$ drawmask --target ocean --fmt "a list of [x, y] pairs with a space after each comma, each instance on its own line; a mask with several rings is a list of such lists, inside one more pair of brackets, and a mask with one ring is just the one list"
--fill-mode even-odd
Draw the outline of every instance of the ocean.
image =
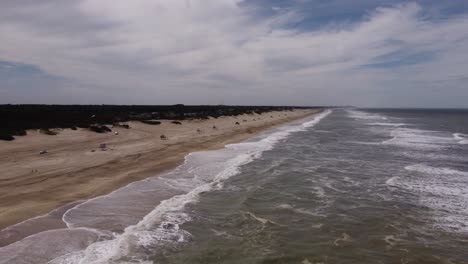
[[468, 110], [334, 109], [262, 133], [244, 142], [229, 145], [219, 150], [191, 153], [186, 158], [184, 164], [167, 173], [128, 185], [107, 195], [95, 198], [67, 208], [61, 216], [68, 228], [45, 231], [28, 237], [0, 249], [0, 263], [293, 263], [303, 264], [334, 263], [468, 263]]

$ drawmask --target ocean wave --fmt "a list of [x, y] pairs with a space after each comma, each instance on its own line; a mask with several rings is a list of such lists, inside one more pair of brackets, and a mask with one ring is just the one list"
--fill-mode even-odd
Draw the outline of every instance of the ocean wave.
[[406, 168], [410, 171], [416, 171], [424, 175], [430, 175], [435, 177], [420, 176], [418, 177], [392, 177], [385, 182], [389, 186], [398, 188], [410, 191], [411, 193], [420, 195], [420, 200], [432, 201], [429, 204], [439, 204], [443, 207], [448, 207], [455, 200], [464, 199], [468, 201], [468, 192], [464, 187], [468, 182], [465, 181], [467, 173], [445, 168], [431, 168], [421, 167], [416, 167]]
[[409, 128], [396, 128], [390, 132], [390, 136], [393, 137], [380, 143], [384, 144], [395, 145], [405, 147], [421, 149], [439, 149], [447, 146], [454, 143], [453, 138], [440, 135], [443, 133], [437, 131], [433, 131], [417, 129]]
[[346, 242], [350, 241], [351, 240], [351, 236], [346, 233], [342, 233], [342, 236], [338, 238], [335, 239], [333, 243], [334, 243], [335, 246], [339, 246]]
[[369, 125], [378, 126], [384, 126], [397, 127], [410, 125], [406, 123], [386, 123], [380, 122], [376, 122], [374, 123], [368, 123]]
[[459, 144], [468, 144], [468, 135], [460, 133], [455, 133], [454, 132], [453, 137]]
[[382, 115], [381, 115], [374, 113], [370, 113], [362, 111], [352, 110], [346, 110], [348, 114], [351, 118], [357, 119], [372, 120], [387, 120], [388, 118]]
[[433, 167], [423, 164], [413, 164], [415, 165], [410, 165], [405, 167], [405, 170], [412, 171], [434, 175], [456, 175], [467, 176], [468, 178], [468, 172], [456, 170], [454, 169], [443, 167]]
[[50, 259], [57, 258], [64, 254], [68, 254], [71, 252], [83, 250], [84, 245], [95, 242], [110, 234], [104, 234], [98, 230], [95, 230], [87, 228], [68, 228], [66, 229], [62, 229], [50, 230], [26, 237], [22, 240], [1, 248], [0, 249], [0, 264], [15, 263], [47, 263]]
[[466, 161], [466, 158], [462, 156], [450, 154], [442, 154], [438, 152], [421, 152], [417, 150], [412, 151], [412, 150], [408, 151], [404, 151], [398, 153], [405, 157], [413, 159], [423, 160], [427, 161], [428, 160], [435, 162], [445, 161], [450, 162], [462, 162]]
[[262, 224], [261, 230], [265, 229], [267, 224], [271, 224], [279, 226], [283, 226], [269, 219], [264, 218], [260, 217], [249, 211], [245, 211], [247, 212], [242, 212], [244, 217], [248, 217], [253, 219], [258, 222]]
[[414, 164], [403, 167], [410, 172], [417, 172], [413, 175], [401, 176], [395, 176], [388, 179], [385, 184], [390, 187], [405, 190], [412, 194], [416, 194], [420, 202], [431, 209], [432, 218], [434, 219], [433, 227], [449, 231], [468, 233], [468, 190], [464, 187], [468, 185], [468, 172], [446, 167], [435, 167], [424, 164]]
[[[300, 208], [296, 208], [289, 204], [281, 204], [277, 206], [277, 208], [285, 210], [288, 210], [295, 213], [305, 215], [309, 215], [319, 217], [324, 217], [324, 215], [320, 213], [306, 210], [307, 209]], [[316, 209], [320, 209], [322, 208], [318, 208]]]

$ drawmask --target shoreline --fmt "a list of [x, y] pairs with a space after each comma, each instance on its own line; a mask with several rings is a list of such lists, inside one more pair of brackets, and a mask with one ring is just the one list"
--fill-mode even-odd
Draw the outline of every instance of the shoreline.
[[[322, 110], [315, 109], [274, 112], [234, 117], [221, 117], [217, 119], [183, 121], [183, 125], [174, 125], [167, 122], [160, 126], [154, 126], [137, 123], [131, 123], [132, 128], [127, 131], [120, 130], [121, 134], [128, 133], [132, 140], [121, 142], [110, 141], [110, 151], [94, 152], [85, 153], [94, 155], [90, 161], [85, 159], [82, 163], [64, 162], [56, 164], [41, 164], [46, 171], [31, 179], [30, 174], [18, 178], [1, 176], [0, 181], [0, 191], [9, 188], [18, 187], [24, 192], [0, 196], [2, 212], [0, 216], [0, 247], [18, 240], [29, 235], [40, 232], [44, 230], [10, 230], [6, 230], [32, 218], [38, 218], [45, 221], [45, 230], [49, 230], [49, 225], [56, 226], [61, 220], [53, 219], [53, 212], [57, 211], [71, 203], [107, 194], [130, 183], [163, 173], [176, 167], [183, 162], [185, 156], [189, 153], [197, 151], [218, 149], [228, 144], [239, 142], [247, 139], [258, 133], [277, 126], [315, 114]], [[71, 146], [78, 144], [81, 152], [89, 146], [90, 142], [94, 144], [108, 135], [97, 135], [90, 132], [78, 131], [85, 134], [86, 142], [67, 142], [67, 135], [55, 139], [50, 136], [46, 139], [59, 142], [51, 151], [52, 155], [44, 160], [49, 161], [58, 153], [77, 158], [72, 150], [66, 148], [63, 144]], [[46, 136], [34, 134], [24, 138], [24, 142], [10, 142], [10, 149], [1, 148], [0, 158], [4, 157], [5, 153], [12, 149], [12, 145], [17, 144], [15, 159], [23, 157], [39, 164], [36, 159], [39, 155], [33, 150], [22, 150], [22, 144], [26, 144], [27, 148], [32, 148], [29, 143], [39, 136], [41, 144]], [[158, 140], [154, 143], [158, 132], [171, 133], [167, 141]], [[132, 129], [145, 132], [143, 138], [134, 135]], [[123, 152], [108, 159], [102, 157], [118, 151]], [[205, 132], [214, 124], [218, 127], [209, 133]], [[0, 165], [10, 165], [4, 159], [0, 159]], [[78, 133], [63, 130], [63, 134]], [[203, 127], [197, 130], [193, 133], [194, 127]], [[17, 168], [16, 173], [20, 174], [21, 170]], [[63, 168], [67, 165], [76, 165], [71, 167]], [[242, 123], [237, 125], [233, 121]], [[14, 174], [15, 170], [9, 173]]]

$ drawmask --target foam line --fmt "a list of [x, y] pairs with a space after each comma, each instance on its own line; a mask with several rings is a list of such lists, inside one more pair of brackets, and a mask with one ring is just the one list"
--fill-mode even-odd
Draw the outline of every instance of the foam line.
[[453, 137], [459, 144], [468, 144], [468, 135], [467, 135], [460, 133], [455, 133], [454, 132]]
[[348, 114], [351, 118], [357, 119], [370, 120], [387, 120], [388, 118], [382, 115], [377, 114], [373, 113], [370, 113], [362, 111], [352, 110], [346, 110]]
[[434, 175], [456, 175], [467, 176], [468, 178], [468, 172], [461, 171], [449, 168], [441, 167], [432, 167], [427, 165], [421, 164], [413, 164], [415, 165], [410, 165], [405, 167], [405, 170], [412, 171], [429, 174]]
[[396, 127], [408, 125], [409, 124], [403, 123], [386, 123], [380, 122], [376, 122], [374, 123], [369, 123], [369, 125], [380, 126], [385, 126]]

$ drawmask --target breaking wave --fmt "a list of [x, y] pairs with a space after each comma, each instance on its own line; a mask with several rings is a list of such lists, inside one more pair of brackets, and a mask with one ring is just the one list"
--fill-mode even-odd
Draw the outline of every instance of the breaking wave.
[[467, 135], [460, 133], [455, 133], [454, 132], [453, 137], [459, 144], [468, 144], [468, 135]]
[[380, 126], [397, 127], [409, 125], [405, 123], [388, 123], [376, 122], [374, 123], [369, 123], [369, 125]]
[[432, 167], [427, 165], [421, 164], [413, 164], [415, 165], [410, 165], [405, 167], [406, 170], [411, 171], [415, 171], [417, 172], [430, 174], [435, 176], [440, 175], [458, 175], [467, 176], [468, 178], [468, 172], [461, 171], [449, 168], [443, 167]]
[[412, 148], [423, 149], [437, 149], [442, 148], [454, 143], [453, 138], [443, 136], [440, 132], [409, 128], [396, 128], [390, 132], [391, 139], [386, 140], [381, 143], [386, 144]]
[[377, 114], [373, 113], [372, 114], [367, 112], [360, 111], [354, 110], [346, 110], [348, 114], [351, 118], [357, 119], [374, 120], [387, 120], [388, 118], [382, 115]]

